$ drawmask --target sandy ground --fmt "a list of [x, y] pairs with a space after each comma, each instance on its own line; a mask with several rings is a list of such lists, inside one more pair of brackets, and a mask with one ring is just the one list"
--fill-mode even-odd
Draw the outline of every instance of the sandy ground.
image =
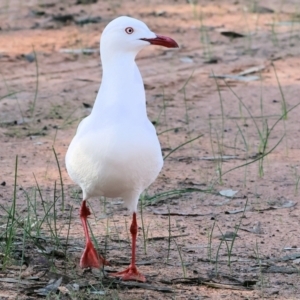
[[[60, 299], [154, 299], [300, 299], [299, 270], [299, 217], [298, 195], [300, 142], [299, 123], [299, 103], [300, 7], [296, 0], [264, 1], [263, 7], [253, 1], [199, 1], [193, 5], [191, 1], [97, 1], [41, 1], [1, 0], [0, 5], [0, 181], [1, 228], [6, 228], [8, 213], [3, 209], [11, 206], [13, 201], [16, 155], [18, 160], [16, 200], [18, 216], [22, 221], [13, 245], [10, 264], [0, 272], [0, 299], [39, 299], [38, 288], [45, 286], [50, 279], [65, 276], [60, 288]], [[64, 156], [80, 120], [90, 112], [101, 80], [101, 64], [99, 58], [99, 37], [106, 24], [119, 15], [128, 15], [143, 20], [154, 32], [172, 37], [179, 43], [180, 50], [150, 47], [138, 55], [137, 61], [145, 83], [149, 119], [155, 123], [164, 155], [180, 145], [201, 135], [198, 139], [173, 152], [165, 161], [164, 169], [157, 180], [148, 190], [143, 211], [143, 222], [147, 237], [143, 235], [141, 217], [139, 213], [138, 262], [151, 287], [164, 287], [173, 291], [153, 291], [147, 286], [128, 286], [98, 278], [95, 272], [79, 270], [78, 263], [83, 246], [82, 230], [78, 216], [81, 194], [69, 178], [64, 168]], [[111, 263], [106, 272], [120, 270], [130, 257], [129, 229], [130, 217], [118, 199], [111, 202], [95, 199], [89, 202], [95, 214], [90, 221], [100, 249]], [[67, 258], [51, 253], [46, 257], [40, 254], [36, 243], [30, 237], [26, 241], [25, 254], [26, 262], [20, 271], [20, 252], [23, 244], [21, 227], [27, 222], [44, 221], [42, 247], [55, 248], [50, 228], [54, 228], [52, 207], [53, 199], [57, 199], [56, 215], [59, 238], [66, 244]], [[86, 280], [89, 285], [83, 286], [77, 296], [63, 292], [67, 284]], [[59, 172], [52, 148], [55, 148], [62, 173], [65, 211], [61, 210], [62, 202]], [[106, 290], [106, 296], [88, 295], [92, 286]], [[230, 189], [238, 192], [231, 198], [223, 197], [217, 192]], [[4, 232], [0, 239], [4, 258], [7, 236]], [[232, 78], [215, 79], [211, 75], [238, 75]], [[283, 98], [288, 110], [287, 119], [283, 121]], [[9, 279], [18, 279], [21, 271], [23, 282], [18, 284]], [[27, 204], [36, 200], [36, 213]], [[49, 217], [45, 218], [43, 202], [49, 209]], [[265, 151], [261, 146], [267, 135], [268, 139]], [[231, 232], [239, 234], [233, 242]], [[244, 77], [238, 74], [244, 71], [249, 71]], [[160, 195], [167, 191], [174, 191], [166, 196]], [[228, 241], [222, 241], [222, 235], [228, 236]]]

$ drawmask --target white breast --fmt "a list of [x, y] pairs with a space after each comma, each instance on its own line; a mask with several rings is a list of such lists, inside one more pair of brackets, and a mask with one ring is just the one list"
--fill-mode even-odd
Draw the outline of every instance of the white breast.
[[95, 122], [91, 116], [85, 119], [71, 143], [66, 156], [66, 167], [71, 178], [75, 182], [82, 188], [85, 198], [96, 196], [117, 197], [122, 197], [132, 192], [139, 194], [153, 182], [162, 168], [163, 162], [160, 146], [155, 130], [153, 126], [148, 119], [142, 121], [142, 124], [122, 120], [122, 122], [112, 122], [104, 126], [99, 122]]

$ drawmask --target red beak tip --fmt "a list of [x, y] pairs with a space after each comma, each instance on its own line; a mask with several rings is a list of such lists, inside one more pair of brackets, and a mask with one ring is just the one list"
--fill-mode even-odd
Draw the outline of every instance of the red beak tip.
[[140, 39], [146, 41], [153, 45], [158, 45], [163, 46], [169, 48], [179, 48], [179, 47], [176, 41], [168, 37], [157, 35], [157, 37], [156, 38], [152, 38], [148, 39], [146, 38]]

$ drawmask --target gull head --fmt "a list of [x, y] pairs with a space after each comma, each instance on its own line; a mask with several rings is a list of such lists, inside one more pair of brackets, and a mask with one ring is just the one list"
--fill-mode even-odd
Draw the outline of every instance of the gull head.
[[149, 45], [158, 45], [163, 46], [169, 48], [177, 48], [178, 44], [171, 38], [159, 35], [156, 34], [149, 29], [146, 24], [136, 19], [125, 16], [122, 16], [115, 19], [108, 24], [105, 28], [102, 34], [100, 44], [100, 50], [102, 54], [105, 53], [105, 56], [112, 56], [116, 53], [130, 53], [135, 56], [138, 52], [144, 48]]

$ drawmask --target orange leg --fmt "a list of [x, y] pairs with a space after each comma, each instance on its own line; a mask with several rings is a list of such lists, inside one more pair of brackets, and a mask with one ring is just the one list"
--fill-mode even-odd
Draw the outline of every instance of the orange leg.
[[85, 237], [86, 243], [85, 248], [80, 260], [80, 267], [83, 268], [93, 267], [94, 268], [100, 268], [104, 265], [109, 265], [109, 264], [101, 255], [97, 253], [96, 249], [94, 247], [90, 237], [89, 234], [87, 223], [87, 217], [91, 214], [89, 209], [86, 205], [86, 201], [85, 199], [82, 203], [80, 210], [80, 218], [83, 226]]
[[146, 280], [145, 276], [138, 271], [136, 265], [135, 266], [136, 250], [136, 240], [138, 228], [137, 223], [136, 217], [136, 213], [134, 211], [133, 216], [132, 223], [130, 229], [130, 230], [132, 237], [132, 254], [131, 263], [128, 268], [123, 271], [111, 274], [111, 276], [118, 277], [125, 281], [126, 280], [133, 280], [137, 281], [146, 282]]

